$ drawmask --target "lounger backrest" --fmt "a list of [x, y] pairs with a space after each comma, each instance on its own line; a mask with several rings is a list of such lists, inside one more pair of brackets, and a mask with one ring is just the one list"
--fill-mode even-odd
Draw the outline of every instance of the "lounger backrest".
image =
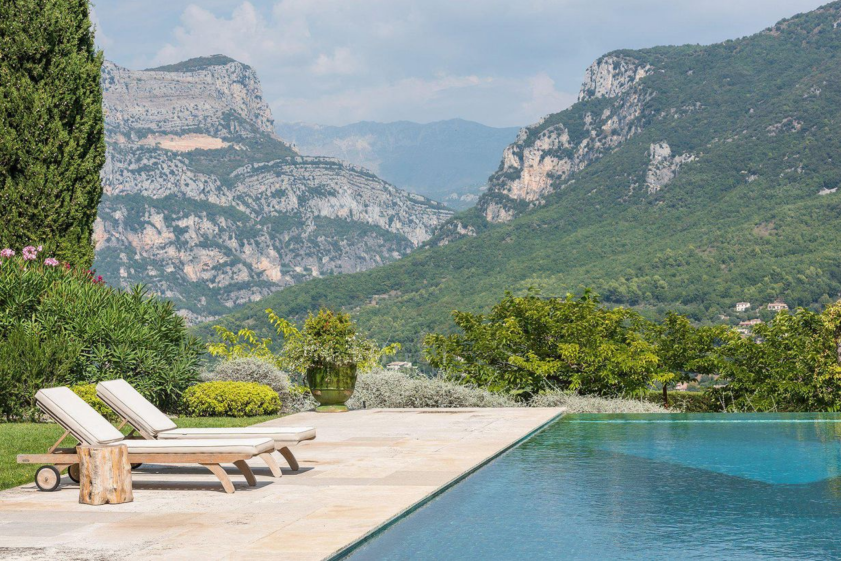
[[123, 437], [122, 433], [111, 424], [80, 397], [67, 387], [40, 389], [36, 394], [36, 400], [42, 410], [67, 430], [82, 443], [90, 445], [101, 445], [121, 441]]
[[154, 439], [159, 433], [177, 428], [176, 424], [142, 395], [130, 384], [122, 379], [118, 379], [99, 383], [96, 387], [97, 395], [107, 404], [139, 431], [143, 434]]

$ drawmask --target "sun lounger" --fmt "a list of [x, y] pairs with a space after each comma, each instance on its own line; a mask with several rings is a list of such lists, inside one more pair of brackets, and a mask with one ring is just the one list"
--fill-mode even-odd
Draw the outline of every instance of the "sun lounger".
[[198, 439], [163, 441], [132, 440], [124, 438], [123, 434], [70, 389], [65, 387], [38, 390], [35, 400], [41, 410], [65, 429], [64, 435], [44, 454], [18, 455], [18, 463], [53, 464], [39, 468], [36, 474], [36, 483], [41, 490], [54, 491], [60, 486], [60, 471], [66, 467], [74, 480], [71, 469], [77, 467], [79, 460], [75, 448], [58, 448], [59, 444], [70, 434], [82, 443], [97, 446], [126, 445], [130, 463], [183, 464], [199, 464], [208, 468], [219, 480], [227, 493], [234, 493], [234, 485], [220, 464], [232, 463], [241, 471], [250, 486], [256, 486], [256, 479], [246, 461], [255, 457], [269, 457], [274, 448], [274, 441], [267, 438], [229, 439]]
[[[269, 438], [273, 440], [276, 450], [285, 458], [292, 470], [297, 471], [300, 467], [290, 448], [305, 440], [313, 440], [316, 435], [315, 429], [310, 427], [253, 427], [231, 428], [178, 428], [174, 422], [144, 397], [131, 385], [124, 380], [118, 379], [99, 383], [96, 387], [97, 395], [144, 438], [151, 440], [165, 441], [186, 439], [251, 438]], [[261, 457], [268, 465], [273, 475], [280, 477], [282, 472], [271, 455]]]

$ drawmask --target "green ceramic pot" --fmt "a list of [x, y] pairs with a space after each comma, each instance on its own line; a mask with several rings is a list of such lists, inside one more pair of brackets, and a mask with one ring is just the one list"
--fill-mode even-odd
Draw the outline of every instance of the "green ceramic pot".
[[338, 366], [334, 365], [313, 365], [308, 368], [306, 374], [307, 383], [314, 397], [320, 405], [316, 410], [320, 412], [343, 412], [348, 411], [345, 403], [353, 393], [357, 378], [357, 365]]

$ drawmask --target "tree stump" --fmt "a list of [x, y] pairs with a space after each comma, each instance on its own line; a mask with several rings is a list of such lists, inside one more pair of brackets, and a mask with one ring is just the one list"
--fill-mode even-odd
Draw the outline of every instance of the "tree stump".
[[77, 449], [80, 462], [79, 467], [80, 483], [79, 503], [84, 504], [94, 505], [127, 503], [133, 501], [131, 470], [126, 446], [97, 446], [79, 445]]

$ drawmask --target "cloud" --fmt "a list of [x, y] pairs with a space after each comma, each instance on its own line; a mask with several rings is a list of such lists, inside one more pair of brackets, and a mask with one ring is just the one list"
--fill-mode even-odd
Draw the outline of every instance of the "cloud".
[[104, 33], [100, 21], [94, 8], [90, 8], [89, 16], [95, 33], [95, 41], [99, 48], [104, 49], [111, 47], [113, 44], [113, 40]]
[[502, 126], [530, 124], [548, 113], [563, 109], [573, 101], [587, 65], [604, 53], [620, 48], [642, 48], [665, 44], [709, 43], [757, 32], [781, 18], [818, 7], [826, 0], [672, 0], [520, 0], [223, 0], [146, 0], [103, 4], [98, 11], [111, 37], [98, 32], [98, 43], [113, 43], [105, 53], [116, 62], [142, 67], [175, 62], [200, 55], [224, 54], [252, 65], [257, 70], [277, 120], [340, 124], [360, 119], [427, 121], [459, 117]]
[[332, 55], [320, 54], [311, 67], [313, 74], [318, 75], [348, 75], [360, 73], [364, 65], [347, 47], [338, 47], [334, 50]]
[[181, 17], [181, 25], [174, 30], [175, 41], [167, 44], [159, 50], [153, 62], [157, 64], [167, 64], [181, 61], [189, 58], [214, 54], [223, 54], [249, 64], [267, 60], [282, 62], [306, 53], [308, 31], [291, 25], [274, 26], [262, 16], [250, 2], [244, 2], [233, 10], [230, 17], [219, 17], [209, 11], [194, 4], [189, 5], [184, 11]]

